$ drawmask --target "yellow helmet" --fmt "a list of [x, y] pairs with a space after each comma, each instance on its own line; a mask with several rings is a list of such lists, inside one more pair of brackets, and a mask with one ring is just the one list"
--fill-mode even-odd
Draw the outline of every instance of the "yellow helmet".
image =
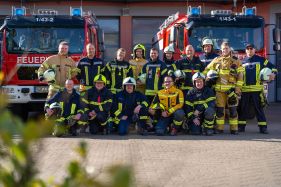
[[133, 51], [133, 59], [137, 58], [136, 57], [136, 51], [137, 49], [141, 49], [143, 52], [142, 56], [143, 56], [144, 59], [145, 57], [145, 46], [141, 44], [138, 44], [134, 46]]
[[95, 76], [94, 79], [94, 83], [99, 82], [104, 82], [102, 83], [106, 84], [106, 77], [104, 75], [100, 74], [99, 74]]

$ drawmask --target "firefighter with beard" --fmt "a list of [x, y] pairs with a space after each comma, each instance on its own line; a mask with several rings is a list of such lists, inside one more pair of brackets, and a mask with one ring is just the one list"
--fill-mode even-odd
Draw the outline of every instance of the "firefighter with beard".
[[[147, 63], [147, 60], [145, 58], [145, 46], [141, 44], [137, 44], [134, 48], [133, 51], [133, 55], [132, 53], [133, 58], [129, 62], [132, 67], [135, 80], [137, 80], [139, 75], [141, 71], [143, 66]], [[139, 91], [144, 94], [145, 92], [145, 85], [143, 84], [137, 84], [136, 90]]]
[[72, 58], [68, 56], [69, 44], [66, 42], [62, 42], [59, 44], [58, 51], [59, 51], [57, 55], [53, 55], [47, 58], [40, 66], [38, 70], [38, 77], [40, 81], [46, 81], [43, 79], [45, 79], [43, 75], [45, 71], [49, 69], [53, 69], [55, 72], [55, 78], [54, 82], [50, 83], [48, 83], [49, 87], [47, 99], [49, 99], [58, 92], [58, 91], [63, 90], [65, 82], [67, 79], [71, 79], [75, 77], [79, 71], [79, 70], [80, 69], [76, 68], [76, 64]]
[[222, 42], [221, 47], [222, 55], [216, 58], [206, 67], [205, 72], [207, 72], [210, 70], [214, 70], [218, 73], [218, 77], [214, 86], [216, 93], [216, 105], [217, 109], [216, 116], [217, 116], [216, 121], [217, 128], [216, 131], [218, 133], [224, 133], [225, 115], [225, 109], [228, 105], [229, 111], [229, 117], [230, 133], [235, 135], [238, 134], [238, 115], [237, 111], [238, 101], [238, 97], [240, 96], [243, 83], [243, 75], [244, 69], [240, 61], [232, 57], [231, 52], [230, 45], [226, 42]]
[[[76, 91], [74, 88], [74, 82], [71, 80], [66, 80], [65, 85], [65, 89], [57, 93], [51, 98], [46, 102], [45, 107], [46, 115], [47, 119], [52, 117], [54, 115], [58, 116], [56, 120], [55, 118], [55, 124], [54, 128], [53, 135], [59, 137], [63, 135], [69, 130], [69, 133], [75, 136], [77, 135], [77, 131], [78, 125], [84, 125], [85, 123], [81, 121], [78, 121], [81, 119], [83, 112], [82, 107], [80, 103], [80, 96]], [[57, 103], [61, 107], [60, 114], [55, 114], [55, 113], [52, 106], [53, 103]]]
[[[245, 132], [246, 122], [247, 117], [249, 109], [249, 107], [254, 106], [260, 132], [261, 133], [266, 134], [268, 133], [267, 128], [267, 124], [265, 114], [263, 109], [266, 103], [266, 99], [263, 90], [263, 81], [268, 79], [269, 82], [275, 79], [275, 77], [277, 70], [272, 63], [271, 63], [266, 59], [262, 57], [255, 54], [256, 50], [254, 44], [246, 44], [246, 58], [242, 62], [243, 67], [245, 68], [244, 79], [244, 83], [242, 87], [242, 93], [241, 100], [239, 106], [239, 119], [238, 126], [239, 132]], [[272, 73], [267, 77], [263, 77], [261, 76], [263, 68], [268, 68], [272, 70]]]
[[98, 58], [95, 56], [96, 52], [95, 46], [91, 43], [88, 43], [86, 47], [87, 53], [87, 57], [81, 59], [78, 63], [78, 69], [80, 69], [80, 73], [78, 73], [77, 78], [79, 80], [80, 84], [80, 91], [84, 91], [88, 89], [93, 87], [93, 83], [94, 77], [102, 72], [104, 67], [104, 63], [103, 63], [102, 59]]
[[214, 126], [215, 114], [215, 99], [216, 99], [214, 91], [210, 88], [204, 85], [205, 78], [204, 74], [198, 72], [193, 75], [192, 79], [194, 86], [194, 88], [189, 91], [186, 96], [185, 101], [185, 111], [187, 115], [188, 120], [188, 124], [190, 132], [193, 135], [199, 135], [203, 132], [205, 135], [209, 136], [213, 135], [214, 131], [213, 130]]
[[122, 81], [127, 77], [133, 77], [133, 69], [129, 62], [125, 61], [126, 51], [124, 48], [119, 48], [117, 51], [117, 58], [107, 63], [104, 72], [104, 74], [106, 78], [107, 82], [107, 88], [115, 95], [117, 92], [122, 90]]
[[[165, 63], [163, 61], [159, 60], [159, 54], [157, 49], [156, 48], [152, 48], [150, 51], [150, 58], [149, 62], [144, 65], [140, 74], [140, 76], [143, 75], [145, 75], [145, 83], [146, 87], [145, 90], [145, 94], [148, 100], [149, 104], [151, 103], [154, 97], [159, 90], [162, 89], [163, 80], [165, 76], [167, 73], [167, 67]], [[138, 80], [139, 83], [142, 83], [140, 82], [142, 81]]]
[[100, 132], [103, 134], [107, 134], [108, 130], [108, 125], [110, 117], [110, 111], [112, 104], [112, 95], [110, 91], [106, 88], [106, 80], [105, 76], [104, 76], [100, 74], [96, 75], [93, 82], [94, 82], [94, 86], [86, 91], [85, 95], [82, 98], [82, 103], [84, 104], [84, 108], [85, 114], [89, 115], [88, 116], [89, 130], [91, 134], [96, 134]]
[[156, 112], [155, 108], [158, 108], [158, 104], [159, 105], [165, 108], [161, 111], [161, 115], [155, 127], [155, 131], [157, 135], [165, 135], [166, 131], [167, 131], [167, 127], [169, 127], [170, 133], [172, 136], [176, 135], [178, 131], [181, 127], [184, 119], [185, 114], [183, 109], [182, 108], [184, 104], [184, 99], [183, 92], [175, 87], [173, 77], [168, 75], [164, 79], [164, 83], [165, 89], [160, 90], [154, 98], [153, 101], [150, 106], [149, 111], [151, 115], [155, 116]]
[[199, 56], [200, 61], [203, 62], [205, 67], [215, 58], [219, 56], [219, 55], [215, 53], [214, 49], [214, 45], [212, 40], [209, 38], [203, 38], [202, 44], [202, 48], [204, 53], [200, 55]]
[[123, 80], [123, 90], [117, 93], [114, 101], [113, 112], [114, 110], [113, 117], [113, 121], [117, 126], [119, 135], [124, 135], [128, 134], [129, 125], [132, 124], [137, 124], [138, 128], [140, 134], [145, 135], [147, 134], [146, 120], [148, 119], [148, 104], [145, 95], [144, 95], [138, 91], [134, 90], [136, 89], [136, 83], [135, 79], [131, 77], [128, 77]]
[[182, 70], [185, 74], [185, 78], [183, 83], [181, 84], [180, 88], [184, 93], [185, 95], [188, 91], [188, 90], [192, 89], [193, 85], [192, 81], [192, 77], [196, 72], [200, 72], [204, 71], [205, 66], [204, 65], [200, 60], [198, 57], [194, 56], [195, 52], [193, 46], [191, 45], [187, 45], [186, 48], [186, 57], [177, 61], [176, 64], [178, 70]]

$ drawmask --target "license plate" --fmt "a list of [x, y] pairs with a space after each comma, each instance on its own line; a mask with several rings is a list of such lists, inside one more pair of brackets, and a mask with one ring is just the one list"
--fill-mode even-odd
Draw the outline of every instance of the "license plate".
[[34, 92], [37, 93], [48, 93], [48, 86], [35, 86], [37, 87], [33, 87], [35, 88]]

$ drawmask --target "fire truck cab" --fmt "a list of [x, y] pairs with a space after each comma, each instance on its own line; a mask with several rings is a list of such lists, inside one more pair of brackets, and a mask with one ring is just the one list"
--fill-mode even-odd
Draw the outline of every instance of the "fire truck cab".
[[92, 42], [96, 48], [96, 56], [101, 58], [104, 50], [103, 41], [103, 32], [99, 26], [95, 17], [93, 14], [87, 15], [83, 15], [82, 8], [70, 8], [70, 15], [57, 15], [57, 11], [53, 10], [38, 10], [38, 15], [26, 15], [25, 8], [15, 8], [14, 6], [12, 11], [13, 15], [6, 18], [0, 29], [1, 35], [1, 62], [0, 66], [1, 70], [4, 74], [4, 81], [2, 84], [2, 91], [8, 95], [9, 102], [13, 108], [25, 118], [27, 117], [29, 111], [34, 109], [39, 111], [38, 106], [42, 110], [48, 91], [48, 86], [38, 81], [37, 71], [41, 63], [49, 56], [57, 54], [58, 50], [58, 45], [61, 41], [65, 41], [69, 42], [69, 55], [76, 61], [86, 54], [85, 45]]
[[[266, 54], [264, 43], [264, 29], [265, 25], [264, 18], [256, 15], [256, 7], [251, 8], [243, 7], [242, 12], [234, 13], [230, 10], [212, 10], [210, 14], [201, 14], [201, 6], [195, 7], [188, 6], [187, 14], [181, 14], [177, 13], [168, 17], [159, 28], [159, 30], [152, 40], [152, 46], [159, 49], [160, 57], [163, 56], [163, 51], [166, 46], [173, 45], [175, 52], [174, 57], [177, 61], [185, 52], [185, 48], [188, 44], [192, 45], [197, 53], [202, 53], [202, 42], [203, 38], [207, 37], [213, 40], [215, 50], [220, 50], [220, 44], [224, 41], [228, 41], [232, 48], [232, 50], [238, 53], [244, 53], [245, 45], [248, 43], [252, 43], [257, 47], [257, 52], [263, 56], [267, 55]], [[280, 40], [280, 30], [277, 32]], [[279, 46], [273, 47], [278, 49]]]

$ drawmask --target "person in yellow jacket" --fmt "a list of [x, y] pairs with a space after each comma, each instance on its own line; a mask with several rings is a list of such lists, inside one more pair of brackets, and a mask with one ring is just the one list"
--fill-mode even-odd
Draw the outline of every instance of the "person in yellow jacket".
[[216, 115], [217, 133], [224, 133], [225, 115], [225, 109], [228, 105], [229, 111], [229, 117], [230, 133], [235, 135], [238, 134], [238, 115], [237, 111], [238, 101], [238, 96], [240, 96], [243, 83], [243, 74], [244, 70], [241, 64], [241, 62], [231, 55], [231, 50], [229, 45], [226, 41], [221, 44], [221, 50], [222, 54], [211, 61], [211, 62], [206, 68], [204, 72], [206, 73], [210, 70], [214, 70], [218, 72], [218, 77], [214, 86], [216, 93], [216, 104], [217, 110]]
[[183, 122], [185, 114], [183, 108], [182, 110], [184, 103], [184, 99], [183, 92], [175, 87], [173, 78], [171, 76], [167, 75], [164, 79], [164, 83], [165, 89], [160, 90], [156, 95], [153, 100], [149, 109], [149, 113], [154, 116], [157, 115], [156, 108], [162, 107], [161, 113], [159, 114], [159, 118], [157, 123], [155, 127], [156, 134], [159, 135], [164, 135], [166, 132], [168, 125], [170, 128], [170, 134], [175, 136], [177, 132], [181, 126]]
[[59, 91], [63, 89], [64, 87], [65, 81], [72, 78], [76, 76], [79, 71], [74, 60], [70, 57], [68, 57], [68, 53], [69, 45], [67, 42], [62, 42], [59, 44], [58, 51], [59, 51], [57, 55], [53, 55], [47, 58], [41, 65], [38, 70], [38, 77], [40, 81], [44, 81], [44, 72], [49, 69], [53, 69], [55, 72], [55, 81], [51, 83], [49, 83], [49, 87], [47, 99], [49, 99]]
[[[141, 44], [138, 44], [134, 47], [132, 57], [133, 55], [133, 59], [129, 60], [130, 65], [131, 64], [133, 70], [133, 74], [136, 81], [137, 80], [139, 75], [141, 71], [143, 66], [147, 63], [147, 60], [145, 58], [145, 46]], [[145, 85], [138, 82], [136, 89], [138, 91], [139, 91], [144, 94], [145, 92]]]

